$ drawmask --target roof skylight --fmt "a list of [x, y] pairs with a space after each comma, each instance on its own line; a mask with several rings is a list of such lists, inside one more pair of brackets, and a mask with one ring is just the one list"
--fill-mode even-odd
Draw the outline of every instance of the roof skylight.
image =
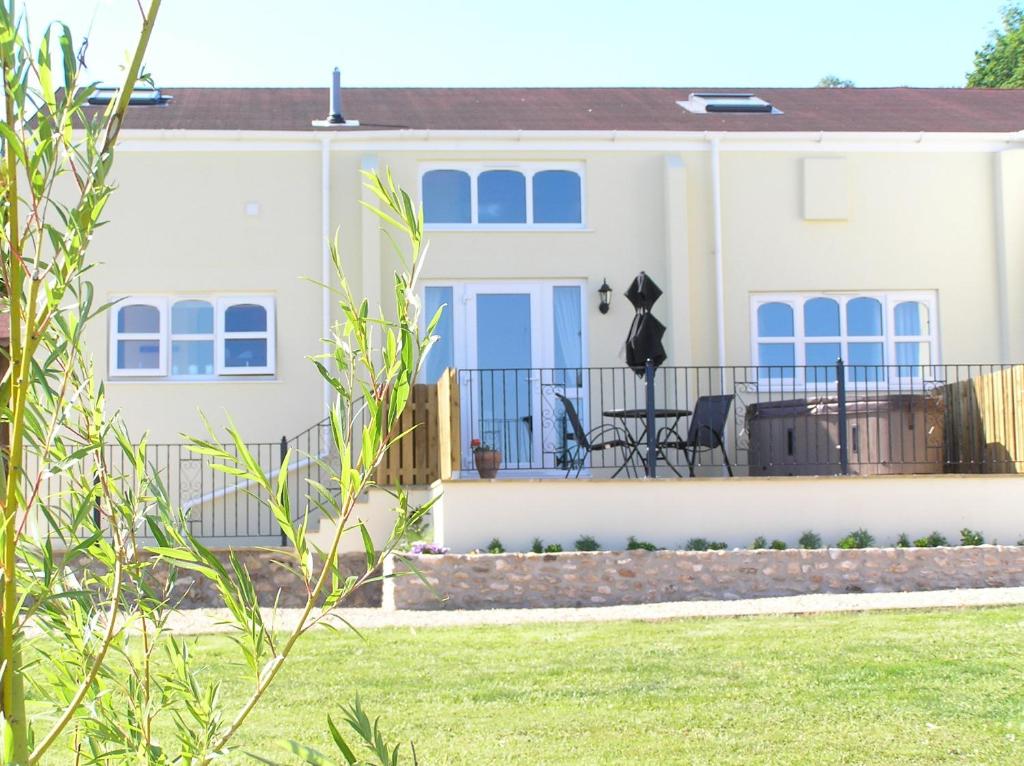
[[[129, 100], [129, 105], [145, 105], [162, 104], [168, 101], [173, 97], [161, 93], [159, 89], [152, 87], [135, 87]], [[88, 98], [89, 105], [107, 105], [115, 98], [119, 88], [111, 86], [98, 86]]]
[[686, 101], [677, 101], [681, 107], [692, 113], [704, 114], [709, 113], [754, 113], [781, 114], [781, 111], [776, 108], [769, 102], [751, 93], [707, 93], [691, 93]]

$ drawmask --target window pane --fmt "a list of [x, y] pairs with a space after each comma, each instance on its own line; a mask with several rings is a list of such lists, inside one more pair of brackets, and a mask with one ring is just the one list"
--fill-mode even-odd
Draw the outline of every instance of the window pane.
[[264, 367], [267, 365], [267, 339], [246, 338], [244, 339], [225, 339], [224, 344], [224, 366], [231, 368]]
[[882, 325], [882, 310], [881, 303], [873, 298], [857, 298], [847, 302], [847, 335], [852, 336], [879, 336], [883, 334]]
[[478, 178], [478, 219], [480, 223], [526, 223], [526, 191], [524, 175], [518, 171], [502, 170], [492, 170], [481, 173]]
[[160, 333], [160, 319], [159, 310], [153, 306], [138, 304], [130, 304], [119, 307], [117, 315], [117, 333]]
[[267, 313], [265, 307], [255, 304], [237, 304], [227, 308], [225, 312], [225, 332], [263, 332], [267, 330]]
[[555, 368], [578, 368], [582, 366], [582, 337], [580, 288], [573, 286], [554, 287], [554, 328]]
[[781, 303], [766, 303], [759, 307], [757, 313], [759, 337], [792, 337], [794, 333], [793, 309], [787, 304]]
[[171, 324], [173, 334], [213, 334], [213, 306], [206, 301], [194, 300], [177, 301], [172, 307]]
[[848, 343], [849, 358], [848, 367], [850, 379], [857, 382], [876, 382], [885, 380], [886, 376], [884, 366], [884, 348], [882, 343]]
[[921, 303], [914, 301], [908, 301], [897, 304], [894, 311], [895, 319], [894, 332], [896, 336], [917, 336], [930, 334], [928, 307]]
[[840, 335], [840, 315], [838, 302], [829, 298], [814, 298], [804, 303], [804, 335], [812, 337], [836, 337]]
[[446, 368], [454, 367], [453, 318], [453, 288], [449, 286], [426, 286], [425, 291], [425, 303], [424, 312], [426, 321], [430, 321], [440, 306], [446, 306], [434, 331], [438, 339], [428, 354], [425, 365], [424, 374], [427, 383], [435, 383]]
[[896, 362], [900, 366], [897, 373], [900, 378], [919, 378], [923, 376], [923, 368], [931, 365], [931, 344], [927, 342], [897, 342], [895, 346]]
[[760, 378], [779, 379], [792, 379], [795, 374], [794, 364], [795, 360], [795, 346], [791, 343], [760, 343], [758, 348], [760, 368], [758, 373]]
[[806, 371], [806, 379], [808, 383], [832, 383], [836, 381], [836, 363], [841, 354], [841, 345], [837, 343], [807, 343], [805, 349], [805, 360], [808, 367]]
[[117, 370], [151, 370], [160, 368], [160, 345], [158, 341], [150, 340], [119, 340], [117, 344]]
[[424, 222], [429, 223], [471, 223], [471, 183], [469, 173], [457, 170], [432, 170], [424, 174], [422, 184]]
[[533, 217], [535, 223], [581, 223], [581, 185], [580, 176], [575, 172], [563, 170], [549, 170], [536, 173], [533, 177]]
[[214, 341], [172, 341], [171, 375], [212, 375], [214, 370]]

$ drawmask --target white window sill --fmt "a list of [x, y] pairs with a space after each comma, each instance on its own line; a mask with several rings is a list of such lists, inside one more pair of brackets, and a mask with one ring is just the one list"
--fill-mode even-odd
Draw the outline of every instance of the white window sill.
[[176, 384], [190, 385], [195, 384], [255, 383], [282, 383], [281, 379], [272, 375], [243, 375], [229, 376], [177, 378], [162, 376], [108, 376], [105, 382], [109, 384], [144, 384], [148, 385], [157, 384], [165, 385]]
[[489, 232], [514, 233], [590, 233], [595, 231], [591, 228], [580, 226], [555, 226], [533, 225], [476, 225], [468, 224], [464, 225], [452, 224], [424, 224], [424, 232], [460, 232], [483, 233]]

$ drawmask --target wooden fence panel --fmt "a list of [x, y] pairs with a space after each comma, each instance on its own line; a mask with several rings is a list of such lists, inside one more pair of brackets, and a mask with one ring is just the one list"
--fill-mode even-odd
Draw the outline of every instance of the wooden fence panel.
[[417, 384], [413, 386], [409, 401], [399, 421], [401, 431], [413, 430], [394, 448], [389, 451], [378, 469], [376, 479], [377, 483], [384, 486], [400, 485], [404, 486], [427, 485], [438, 479], [451, 479], [452, 471], [458, 469], [460, 456], [458, 388], [454, 370], [446, 370], [436, 384]]
[[945, 388], [947, 462], [954, 471], [964, 473], [1017, 473], [1024, 470], [1024, 365], [1016, 365], [948, 384]]

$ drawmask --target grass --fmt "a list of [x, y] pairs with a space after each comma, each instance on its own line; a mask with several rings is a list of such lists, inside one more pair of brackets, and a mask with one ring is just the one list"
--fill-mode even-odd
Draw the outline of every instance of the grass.
[[[240, 733], [239, 745], [278, 758], [274, 738], [290, 737], [329, 751], [325, 719], [359, 692], [369, 714], [381, 716], [386, 731], [403, 740], [413, 739], [422, 764], [845, 764], [1007, 764], [1024, 762], [1024, 608], [970, 610], [590, 624], [367, 631], [366, 642], [350, 633], [322, 632], [309, 636], [269, 696]], [[199, 650], [211, 673], [224, 679], [238, 675], [227, 638], [199, 638]], [[232, 683], [224, 689], [228, 699], [241, 699], [242, 688]], [[230, 762], [247, 762], [237, 753]]]

